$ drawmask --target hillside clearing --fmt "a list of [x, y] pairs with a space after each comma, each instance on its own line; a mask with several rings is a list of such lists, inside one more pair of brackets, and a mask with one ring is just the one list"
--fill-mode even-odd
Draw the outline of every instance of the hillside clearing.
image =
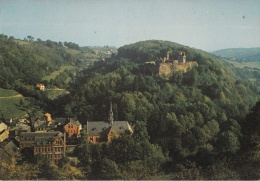
[[75, 69], [77, 68], [74, 66], [63, 66], [58, 70], [53, 72], [49, 75], [44, 77], [43, 80], [51, 81], [49, 80], [54, 79], [59, 75], [59, 74], [66, 70], [70, 70]]
[[0, 88], [0, 98], [10, 97], [14, 97], [19, 95], [19, 93], [13, 90], [4, 89]]
[[241, 63], [233, 61], [227, 60], [226, 61], [234, 65], [235, 67], [242, 68], [246, 67], [251, 68], [255, 68], [260, 69], [260, 62], [243, 62]]

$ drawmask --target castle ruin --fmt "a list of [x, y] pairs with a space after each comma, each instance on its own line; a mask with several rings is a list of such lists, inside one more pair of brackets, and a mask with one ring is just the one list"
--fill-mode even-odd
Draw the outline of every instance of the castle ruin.
[[186, 53], [182, 51], [180, 51], [179, 50], [177, 59], [174, 59], [170, 56], [172, 56], [172, 50], [169, 50], [166, 55], [166, 57], [161, 58], [154, 61], [147, 62], [143, 65], [143, 69], [144, 73], [154, 75], [168, 75], [178, 71], [186, 72], [193, 67], [198, 65], [196, 61], [186, 61]]

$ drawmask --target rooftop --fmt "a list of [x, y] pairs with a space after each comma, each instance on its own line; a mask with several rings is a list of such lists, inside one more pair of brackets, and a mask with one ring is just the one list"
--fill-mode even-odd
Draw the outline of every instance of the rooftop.
[[56, 131], [58, 132], [38, 132], [22, 133], [20, 139], [21, 140], [32, 141], [36, 144], [38, 145], [42, 144], [45, 145], [49, 145], [58, 137], [63, 137], [63, 133]]

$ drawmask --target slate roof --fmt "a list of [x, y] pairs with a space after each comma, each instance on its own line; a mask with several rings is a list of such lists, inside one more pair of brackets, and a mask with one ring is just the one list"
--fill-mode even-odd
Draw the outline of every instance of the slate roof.
[[81, 126], [81, 123], [78, 121], [74, 119], [70, 118], [69, 117], [69, 122], [77, 126]]
[[113, 126], [112, 124], [112, 129], [115, 133], [120, 134], [126, 133], [124, 132], [126, 131], [130, 131], [132, 133], [133, 131], [131, 127], [127, 121], [114, 121]]
[[33, 126], [34, 126], [35, 130], [37, 128], [43, 128], [47, 126], [48, 124], [47, 125], [46, 121], [36, 121]]
[[108, 122], [100, 121], [93, 121], [91, 122], [87, 122], [87, 134], [90, 136], [100, 136], [102, 134], [108, 134], [108, 133], [111, 129], [117, 134], [122, 134], [126, 132], [126, 131], [130, 131], [132, 133], [133, 131], [131, 127], [128, 123], [127, 121], [114, 121], [111, 127]]
[[[103, 133], [107, 132], [107, 133], [109, 132], [110, 128], [110, 124], [108, 122], [100, 121], [93, 121], [91, 122], [87, 122], [87, 134], [90, 136], [99, 136]], [[108, 132], [107, 131], [108, 129]]]
[[59, 135], [59, 137], [63, 137], [63, 134], [60, 132], [32, 132], [30, 133], [22, 133], [20, 139], [20, 140], [33, 141], [35, 144], [40, 145], [51, 145], [52, 141], [54, 141]]
[[19, 149], [13, 142], [14, 141], [10, 141], [7, 145], [6, 144], [4, 148], [7, 153], [12, 156], [15, 156]]
[[71, 123], [77, 126], [80, 126], [81, 124], [79, 121], [74, 118], [58, 118], [54, 119], [54, 122], [56, 122], [56, 124], [64, 126], [65, 125], [70, 122]]
[[10, 131], [17, 130], [15, 129], [23, 130], [28, 131], [26, 130], [30, 131], [30, 126], [26, 124], [22, 123], [17, 123], [16, 126], [11, 128]]

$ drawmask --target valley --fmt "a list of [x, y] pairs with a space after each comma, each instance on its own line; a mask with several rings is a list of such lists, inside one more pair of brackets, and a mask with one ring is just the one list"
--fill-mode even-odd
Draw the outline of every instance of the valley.
[[4, 155], [9, 154], [6, 145], [14, 145], [21, 150], [19, 155], [14, 154], [13, 159], [5, 158], [4, 164], [0, 164], [0, 175], [4, 175], [3, 179], [14, 179], [13, 172], [21, 174], [23, 178], [40, 179], [60, 180], [67, 179], [124, 179], [129, 180], [142, 179], [258, 179], [259, 125], [259, 92], [256, 85], [251, 82], [258, 82], [257, 63], [246, 62], [249, 68], [241, 68], [241, 63], [234, 66], [230, 60], [191, 47], [168, 41], [158, 40], [141, 41], [123, 46], [117, 49], [113, 47], [83, 47], [71, 42], [56, 42], [49, 40], [15, 40], [7, 36], [1, 35], [0, 40], [0, 84], [0, 106], [1, 120], [4, 129], [0, 131], [4, 140], [0, 142], [0, 152]]

